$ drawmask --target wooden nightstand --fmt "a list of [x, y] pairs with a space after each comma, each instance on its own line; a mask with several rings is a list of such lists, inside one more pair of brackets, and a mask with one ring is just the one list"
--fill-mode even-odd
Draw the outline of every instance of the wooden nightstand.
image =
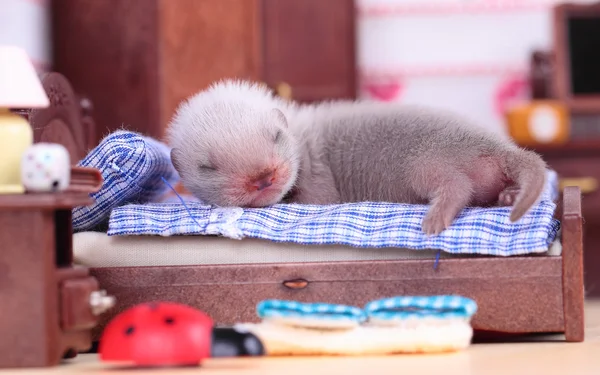
[[88, 205], [93, 202], [89, 195], [102, 180], [96, 169], [73, 168], [71, 191], [52, 194], [0, 195], [0, 300], [2, 304], [0, 311], [0, 368], [49, 366], [58, 364], [63, 357], [72, 357], [79, 351], [87, 351], [91, 346], [91, 330], [96, 324], [97, 316], [113, 305], [114, 301], [100, 290], [96, 279], [89, 275], [87, 267], [73, 267], [71, 209], [77, 206]]

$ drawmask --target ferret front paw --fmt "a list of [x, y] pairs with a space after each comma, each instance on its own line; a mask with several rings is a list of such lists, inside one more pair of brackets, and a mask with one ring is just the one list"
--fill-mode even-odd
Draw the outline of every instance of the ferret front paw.
[[519, 189], [515, 187], [511, 187], [506, 189], [501, 192], [500, 193], [498, 197], [498, 206], [512, 206], [514, 203], [519, 192]]
[[435, 213], [429, 212], [425, 217], [422, 223], [422, 229], [424, 233], [428, 236], [435, 235], [439, 234], [446, 229], [451, 225], [451, 220], [449, 221], [444, 219], [444, 215], [440, 213]]

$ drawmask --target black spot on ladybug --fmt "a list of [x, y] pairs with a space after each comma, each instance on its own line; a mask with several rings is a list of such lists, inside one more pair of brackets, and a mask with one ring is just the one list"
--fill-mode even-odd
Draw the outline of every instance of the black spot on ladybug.
[[164, 321], [167, 325], [171, 325], [174, 324], [175, 321], [173, 317], [165, 317]]
[[125, 331], [125, 335], [127, 335], [128, 336], [133, 334], [135, 330], [135, 327], [133, 326], [129, 326]]

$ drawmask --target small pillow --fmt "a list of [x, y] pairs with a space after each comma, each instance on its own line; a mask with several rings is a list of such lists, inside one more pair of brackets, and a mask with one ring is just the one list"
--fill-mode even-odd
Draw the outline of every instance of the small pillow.
[[339, 329], [348, 328], [354, 328], [366, 320], [366, 316], [362, 309], [356, 307], [337, 304], [319, 303], [304, 303], [295, 301], [277, 300], [264, 300], [257, 305], [257, 315], [264, 320], [291, 326], [310, 328]]
[[164, 177], [172, 186], [179, 181], [179, 177], [170, 160], [170, 149], [167, 145], [156, 140], [130, 131], [119, 130], [112, 133], [103, 139], [78, 165], [86, 167], [93, 167], [99, 169], [104, 180], [102, 188], [91, 196], [95, 201], [93, 205], [77, 207], [73, 210], [73, 227], [75, 231], [89, 230], [105, 222], [108, 218], [113, 208], [128, 203], [145, 203], [155, 199], [166, 192], [169, 188], [160, 177]]
[[391, 325], [398, 324], [411, 319], [459, 319], [470, 320], [477, 310], [477, 305], [475, 301], [465, 297], [454, 295], [441, 295], [437, 296], [401, 296], [376, 300], [370, 302], [363, 308], [371, 323], [381, 325]]

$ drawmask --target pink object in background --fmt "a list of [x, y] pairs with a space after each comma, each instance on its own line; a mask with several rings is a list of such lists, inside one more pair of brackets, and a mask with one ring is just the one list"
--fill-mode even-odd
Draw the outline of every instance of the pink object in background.
[[363, 85], [364, 86], [364, 90], [368, 93], [370, 97], [380, 101], [384, 101], [386, 102], [398, 100], [402, 94], [403, 86], [399, 78], [391, 78], [377, 79], [374, 78], [370, 79], [366, 79]]
[[492, 13], [544, 10], [552, 0], [411, 0], [357, 0], [357, 7], [358, 13], [362, 16], [396, 16], [419, 15], [433, 15], [435, 16], [453, 14], [463, 14], [467, 13], [471, 14]]
[[505, 112], [512, 104], [527, 100], [529, 97], [530, 91], [528, 79], [522, 75], [520, 76], [515, 76], [507, 79], [500, 84], [495, 93], [494, 102], [495, 113], [500, 117], [504, 117]]

